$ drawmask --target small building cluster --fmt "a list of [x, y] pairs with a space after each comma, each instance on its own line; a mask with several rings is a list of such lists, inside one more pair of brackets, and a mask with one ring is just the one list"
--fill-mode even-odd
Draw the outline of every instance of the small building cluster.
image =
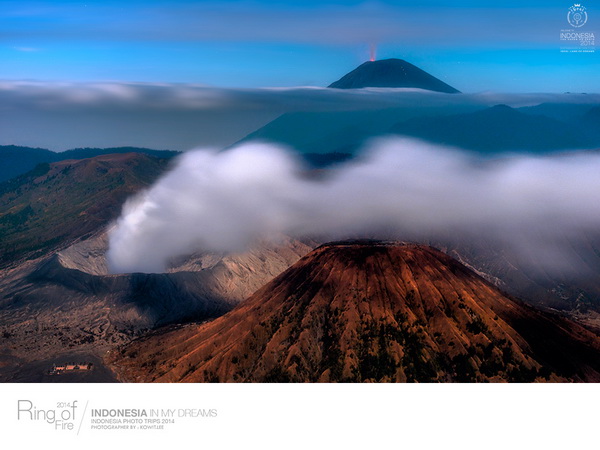
[[93, 369], [93, 363], [85, 362], [80, 363], [54, 364], [52, 368], [49, 372], [50, 375], [56, 375], [67, 372], [78, 371], [88, 371]]

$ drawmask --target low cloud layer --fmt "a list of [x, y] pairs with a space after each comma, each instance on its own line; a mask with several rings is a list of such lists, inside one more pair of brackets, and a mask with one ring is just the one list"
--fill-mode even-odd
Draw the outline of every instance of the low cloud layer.
[[505, 242], [515, 250], [535, 254], [550, 266], [560, 265], [562, 246], [599, 227], [600, 155], [593, 153], [577, 153], [536, 158], [517, 156], [485, 161], [463, 151], [431, 145], [408, 139], [381, 139], [372, 142], [361, 159], [339, 166], [322, 177], [309, 176], [291, 150], [268, 144], [246, 144], [225, 152], [202, 150], [188, 152], [180, 158], [177, 165], [151, 188], [128, 202], [110, 235], [109, 264], [113, 272], [162, 272], [171, 258], [197, 250], [218, 251], [241, 251], [259, 238], [270, 238], [281, 234], [318, 236], [328, 239], [362, 236], [413, 240], [434, 239], [450, 235]]
[[344, 90], [308, 86], [261, 88], [224, 88], [188, 83], [82, 82], [36, 81], [16, 81], [0, 80], [0, 97], [3, 109], [32, 108], [46, 109], [51, 111], [76, 109], [84, 106], [97, 109], [106, 108], [111, 110], [145, 108], [160, 110], [169, 110], [173, 108], [216, 111], [233, 110], [254, 110], [278, 108], [287, 111], [325, 111], [374, 109], [405, 106], [410, 107], [451, 105], [490, 105], [502, 103], [515, 107], [535, 105], [541, 103], [600, 103], [600, 94], [512, 93], [498, 93], [488, 92], [456, 95], [408, 88], [372, 88]]
[[94, 83], [19, 81], [0, 81], [0, 145], [13, 145], [36, 146], [58, 151], [76, 147], [138, 146], [159, 149], [186, 150], [200, 146], [224, 147], [232, 144], [284, 113], [302, 111], [316, 112], [381, 110], [389, 108], [401, 108], [406, 110], [408, 116], [443, 113], [448, 114], [480, 109], [502, 103], [514, 107], [531, 106], [543, 103], [582, 104], [600, 104], [600, 94], [512, 94], [492, 93], [466, 94], [445, 94], [414, 89], [376, 89], [344, 90], [309, 87], [244, 89], [225, 89], [192, 84], [102, 82]]

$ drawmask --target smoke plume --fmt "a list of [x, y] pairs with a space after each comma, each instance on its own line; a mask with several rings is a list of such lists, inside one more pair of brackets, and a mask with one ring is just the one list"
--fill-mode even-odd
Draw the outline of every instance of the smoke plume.
[[432, 145], [410, 139], [390, 138], [372, 141], [361, 158], [317, 174], [308, 172], [290, 149], [266, 143], [248, 143], [224, 152], [205, 150], [190, 151], [181, 156], [176, 166], [151, 188], [127, 202], [120, 217], [110, 233], [109, 263], [113, 272], [162, 272], [171, 258], [198, 250], [231, 252], [243, 250], [256, 240], [283, 234], [318, 236], [324, 239], [355, 237], [393, 238], [410, 240], [435, 239], [449, 235], [470, 238], [500, 240], [518, 250], [534, 251], [543, 260], [560, 261], [562, 244], [600, 226], [600, 176], [600, 154], [576, 152], [554, 156], [536, 157], [518, 155], [491, 160], [459, 150]]

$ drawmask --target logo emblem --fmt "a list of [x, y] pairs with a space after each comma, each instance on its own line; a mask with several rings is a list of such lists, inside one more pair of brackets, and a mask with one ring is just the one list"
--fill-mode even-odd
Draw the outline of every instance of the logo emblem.
[[569, 8], [567, 16], [567, 20], [572, 27], [577, 28], [582, 27], [586, 23], [588, 18], [586, 8], [580, 4], [575, 4]]

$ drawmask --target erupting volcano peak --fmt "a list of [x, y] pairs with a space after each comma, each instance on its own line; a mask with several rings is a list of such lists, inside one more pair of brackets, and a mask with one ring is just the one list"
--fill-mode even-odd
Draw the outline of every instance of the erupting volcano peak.
[[375, 60], [375, 47], [371, 46], [371, 60], [366, 62], [347, 74], [339, 80], [331, 84], [329, 88], [348, 89], [355, 89], [369, 87], [412, 88], [416, 88], [447, 93], [459, 93], [459, 91], [435, 77], [404, 60], [398, 59], [393, 59]]

